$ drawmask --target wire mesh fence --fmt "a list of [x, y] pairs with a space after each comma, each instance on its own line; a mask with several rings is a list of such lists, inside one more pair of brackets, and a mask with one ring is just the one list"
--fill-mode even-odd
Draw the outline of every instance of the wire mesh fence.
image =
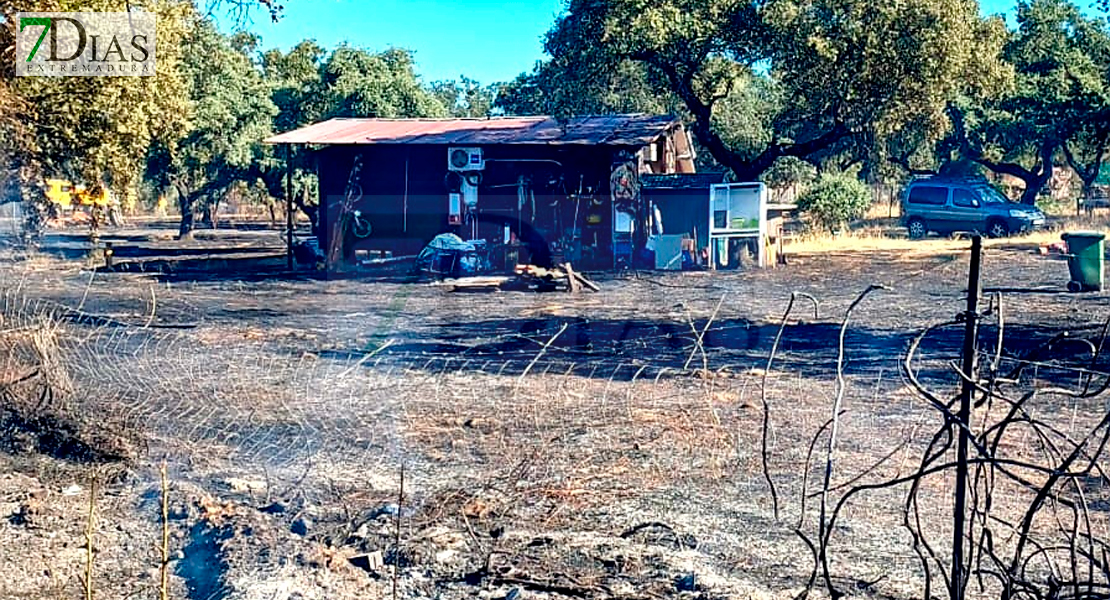
[[[467, 575], [488, 587], [518, 585], [563, 596], [664, 597], [676, 591], [675, 575], [697, 570], [715, 595], [751, 593], [750, 579], [793, 596], [806, 588], [815, 563], [805, 543], [826, 544], [832, 589], [856, 588], [903, 596], [944, 595], [944, 538], [950, 534], [951, 474], [905, 479], [925, 468], [922, 457], [947, 455], [934, 433], [952, 428], [917, 386], [945, 398], [960, 378], [949, 363], [959, 345], [959, 328], [929, 330], [908, 371], [902, 360], [917, 331], [885, 323], [904, 308], [876, 298], [847, 329], [843, 353], [836, 344], [845, 302], [814, 316], [801, 311], [780, 322], [721, 312], [716, 294], [697, 308], [672, 311], [678, 318], [607, 319], [557, 315], [523, 319], [451, 321], [430, 340], [413, 321], [404, 297], [396, 296], [372, 316], [372, 331], [312, 347], [190, 319], [190, 297], [120, 301], [91, 283], [69, 302], [46, 301], [10, 278], [0, 296], [6, 443], [12, 452], [40, 451], [77, 463], [126, 463], [144, 498], [159, 492], [158, 466], [166, 460], [185, 557], [204, 557], [209, 539], [216, 573], [209, 578], [183, 558], [173, 564], [188, 597], [258, 597], [277, 581], [263, 555], [288, 552], [306, 562], [366, 560], [374, 596], [388, 593], [392, 565], [405, 574], [401, 594], [416, 597], [447, 585], [468, 591]], [[984, 380], [975, 434], [996, 443], [992, 466], [979, 471], [973, 532], [981, 596], [995, 596], [1005, 589], [989, 563], [1013, 549], [1023, 514], [1047, 480], [1043, 467], [1009, 478], [1001, 460], [1052, 460], [1089, 433], [1104, 435], [1105, 396], [1067, 394], [1058, 389], [1098, 391], [1105, 377], [1100, 322], [1073, 322], [1068, 343], [1056, 339], [1058, 331], [1016, 318], [1004, 328], [984, 317], [982, 362], [999, 377]], [[1096, 593], [1105, 577], [1102, 535], [1110, 528], [1102, 448], [1095, 442], [1080, 453], [1090, 466], [1049, 491], [1051, 511], [1036, 513], [1029, 528], [1039, 548], [1008, 581], [1070, 581]], [[836, 522], [817, 515], [839, 360], [846, 374], [835, 466], [827, 491]], [[283, 537], [237, 536], [230, 531], [264, 530], [260, 515], [274, 516], [283, 535], [310, 542], [315, 559]], [[1013, 392], [996, 390], [995, 383], [1036, 390], [1013, 419]], [[617, 548], [636, 568], [606, 569], [606, 547]], [[176, 323], [155, 317], [157, 302], [177, 303]], [[629, 550], [632, 542], [667, 551], [651, 560]], [[782, 511], [772, 511], [768, 478], [776, 485]], [[148, 551], [119, 558], [158, 565]], [[149, 501], [139, 500], [150, 522], [159, 521]], [[1029, 587], [1033, 597], [1052, 597], [1052, 588]], [[119, 582], [101, 575], [96, 582], [107, 590]], [[1087, 575], [1062, 578], [1074, 564]], [[989, 341], [1008, 339], [999, 353]], [[645, 566], [660, 560], [665, 574]]]

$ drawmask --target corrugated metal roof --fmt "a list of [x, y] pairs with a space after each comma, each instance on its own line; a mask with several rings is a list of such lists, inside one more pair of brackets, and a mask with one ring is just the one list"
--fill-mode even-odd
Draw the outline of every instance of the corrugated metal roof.
[[271, 144], [309, 144], [332, 145], [379, 144], [478, 145], [520, 144], [644, 146], [681, 123], [673, 117], [638, 114], [624, 115], [573, 117], [562, 126], [554, 117], [502, 117], [486, 119], [406, 119], [336, 118], [268, 138], [265, 142]]
[[719, 172], [708, 172], [706, 173], [659, 174], [641, 174], [641, 184], [643, 189], [650, 190], [708, 190], [710, 185], [724, 183], [727, 173]]

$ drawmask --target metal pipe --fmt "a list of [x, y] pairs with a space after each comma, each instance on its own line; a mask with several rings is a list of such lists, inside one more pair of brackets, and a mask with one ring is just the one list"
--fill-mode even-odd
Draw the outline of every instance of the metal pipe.
[[555, 164], [561, 167], [565, 168], [562, 163], [553, 159], [485, 159], [484, 163], [497, 162], [526, 162], [549, 163]]
[[408, 202], [409, 190], [409, 166], [410, 150], [406, 146], [406, 151], [404, 175], [404, 187], [403, 210], [403, 232], [407, 233]]

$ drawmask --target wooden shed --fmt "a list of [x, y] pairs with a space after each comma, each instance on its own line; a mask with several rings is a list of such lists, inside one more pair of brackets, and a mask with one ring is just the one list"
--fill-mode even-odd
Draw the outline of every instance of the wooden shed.
[[583, 117], [562, 121], [543, 116], [476, 119], [334, 119], [268, 138], [267, 143], [305, 145], [313, 149], [320, 183], [320, 247], [325, 251], [329, 270], [352, 270], [367, 257], [415, 256], [435, 235], [451, 232], [466, 240], [480, 240], [497, 268], [534, 257], [540, 243], [558, 260], [570, 260], [587, 268], [612, 268], [632, 256], [647, 240], [651, 215], [640, 194], [642, 174], [694, 173], [694, 156], [690, 140], [680, 121], [672, 117], [637, 114]]

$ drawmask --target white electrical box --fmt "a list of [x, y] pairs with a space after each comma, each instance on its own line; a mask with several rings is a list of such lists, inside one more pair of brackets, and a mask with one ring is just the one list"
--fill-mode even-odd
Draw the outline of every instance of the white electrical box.
[[475, 147], [450, 147], [448, 150], [448, 170], [457, 172], [478, 171], [484, 170], [485, 166], [481, 148]]

